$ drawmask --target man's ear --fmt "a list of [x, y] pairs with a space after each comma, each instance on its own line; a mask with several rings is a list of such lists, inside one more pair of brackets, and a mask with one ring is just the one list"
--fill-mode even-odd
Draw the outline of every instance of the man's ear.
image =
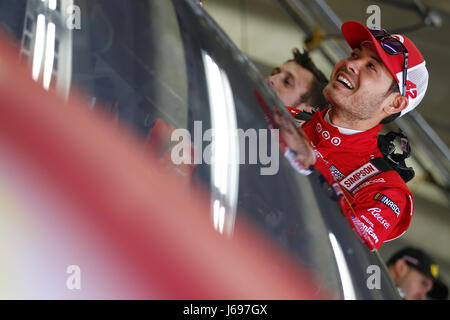
[[407, 274], [408, 270], [408, 266], [405, 261], [404, 259], [398, 259], [395, 263], [394, 265], [394, 269], [398, 280], [402, 278]]
[[409, 102], [408, 98], [405, 97], [398, 93], [395, 96], [389, 105], [384, 108], [385, 112], [389, 114], [389, 115], [398, 113], [404, 110], [408, 106]]

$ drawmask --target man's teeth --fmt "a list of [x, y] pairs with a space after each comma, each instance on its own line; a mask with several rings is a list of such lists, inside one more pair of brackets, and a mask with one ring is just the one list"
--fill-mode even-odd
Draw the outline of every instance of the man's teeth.
[[353, 88], [350, 82], [342, 76], [340, 76], [342, 75], [338, 76], [338, 80], [344, 83], [348, 88], [353, 89]]

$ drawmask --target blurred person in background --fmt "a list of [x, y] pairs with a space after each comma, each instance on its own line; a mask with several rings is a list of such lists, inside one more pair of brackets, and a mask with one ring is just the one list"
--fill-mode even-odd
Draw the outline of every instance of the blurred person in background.
[[397, 252], [388, 260], [387, 265], [391, 276], [399, 291], [401, 297], [407, 300], [419, 300], [432, 299], [441, 300], [448, 299], [448, 287], [443, 283], [439, 277], [439, 266], [431, 257], [422, 250], [412, 247], [407, 247]]
[[293, 58], [287, 61], [280, 66], [273, 69], [270, 76], [265, 80], [269, 85], [286, 107], [290, 110], [313, 112], [313, 107], [324, 108], [326, 105], [326, 101], [322, 93], [323, 90], [328, 83], [328, 79], [316, 66], [310, 57], [308, 51], [301, 52], [297, 49], [293, 49]]

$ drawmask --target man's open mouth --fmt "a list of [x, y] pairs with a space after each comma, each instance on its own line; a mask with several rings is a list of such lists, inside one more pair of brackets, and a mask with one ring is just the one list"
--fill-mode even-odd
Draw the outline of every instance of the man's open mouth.
[[337, 81], [341, 83], [346, 87], [349, 89], [353, 89], [353, 87], [350, 81], [341, 74], [339, 74], [337, 78]]

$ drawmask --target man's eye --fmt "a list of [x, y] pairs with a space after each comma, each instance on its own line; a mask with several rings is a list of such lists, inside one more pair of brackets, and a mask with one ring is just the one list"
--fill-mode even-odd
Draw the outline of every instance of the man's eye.
[[291, 83], [290, 79], [285, 79], [284, 81], [285, 85], [290, 86], [292, 85], [292, 81]]
[[356, 58], [359, 56], [354, 52], [352, 52], [351, 55], [352, 58]]
[[370, 63], [368, 65], [370, 69], [374, 70], [375, 72], [376, 70], [376, 68], [374, 64]]

